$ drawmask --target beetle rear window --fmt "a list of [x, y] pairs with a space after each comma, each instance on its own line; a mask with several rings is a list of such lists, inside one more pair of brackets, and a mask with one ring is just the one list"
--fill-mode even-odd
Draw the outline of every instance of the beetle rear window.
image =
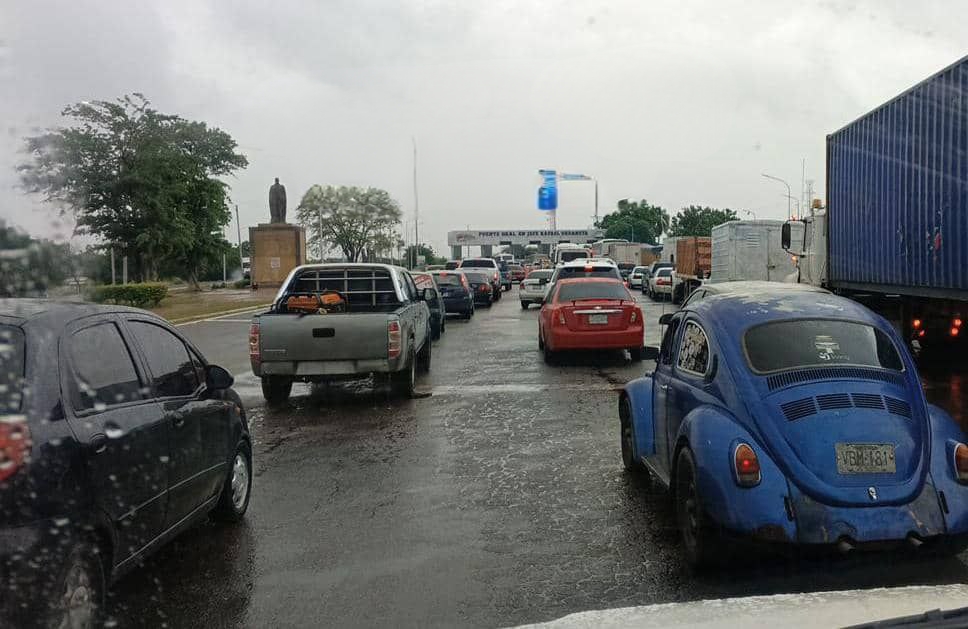
[[903, 364], [893, 343], [884, 333], [867, 324], [834, 320], [791, 320], [760, 325], [747, 331], [744, 337], [744, 346], [750, 367], [759, 374], [806, 367], [851, 365], [875, 367], [899, 371], [903, 370]]

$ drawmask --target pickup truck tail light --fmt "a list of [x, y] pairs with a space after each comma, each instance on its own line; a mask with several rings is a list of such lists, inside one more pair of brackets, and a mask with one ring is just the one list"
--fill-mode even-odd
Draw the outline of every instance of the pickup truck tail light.
[[734, 451], [734, 465], [736, 476], [736, 483], [742, 487], [752, 487], [759, 484], [761, 479], [760, 465], [757, 457], [752, 447], [745, 443], [740, 443]]
[[394, 320], [388, 322], [387, 332], [388, 334], [388, 358], [395, 358], [400, 355], [402, 346], [401, 339], [401, 329], [399, 321]]
[[963, 443], [958, 443], [954, 449], [954, 465], [957, 479], [962, 483], [968, 483], [968, 447]]
[[260, 326], [258, 323], [254, 323], [250, 326], [249, 337], [249, 352], [250, 360], [257, 362], [261, 361], [261, 351], [260, 347], [261, 343], [260, 330]]
[[494, 281], [499, 281], [499, 274], [497, 273], [496, 272], [493, 276]]
[[4, 481], [16, 473], [28, 458], [32, 445], [30, 437], [30, 432], [25, 419], [21, 416], [15, 416], [15, 420], [11, 418], [0, 420], [0, 482]]

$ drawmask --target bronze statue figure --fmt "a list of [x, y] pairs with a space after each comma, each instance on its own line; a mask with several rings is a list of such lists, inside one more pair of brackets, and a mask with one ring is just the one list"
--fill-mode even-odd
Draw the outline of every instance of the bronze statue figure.
[[270, 187], [269, 192], [270, 223], [286, 223], [286, 206], [287, 204], [285, 187], [279, 183], [279, 178], [277, 177], [274, 184]]

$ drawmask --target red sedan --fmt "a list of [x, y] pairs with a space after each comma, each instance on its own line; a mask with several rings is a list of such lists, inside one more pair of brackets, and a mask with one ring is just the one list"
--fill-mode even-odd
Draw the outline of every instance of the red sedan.
[[607, 278], [576, 278], [557, 281], [542, 306], [539, 318], [538, 342], [547, 362], [553, 362], [556, 353], [563, 350], [583, 349], [629, 349], [633, 361], [642, 361], [644, 328], [643, 313], [621, 280]]

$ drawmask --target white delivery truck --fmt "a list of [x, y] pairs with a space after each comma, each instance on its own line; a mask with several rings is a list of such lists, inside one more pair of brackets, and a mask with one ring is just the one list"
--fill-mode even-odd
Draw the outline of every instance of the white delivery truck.
[[794, 258], [781, 247], [781, 236], [783, 221], [775, 220], [729, 221], [712, 229], [711, 282], [742, 281], [795, 281], [796, 273], [796, 264]]

